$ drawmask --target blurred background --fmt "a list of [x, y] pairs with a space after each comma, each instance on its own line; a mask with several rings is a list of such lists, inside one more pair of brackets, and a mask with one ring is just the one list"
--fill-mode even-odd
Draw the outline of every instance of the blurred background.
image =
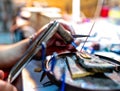
[[50, 21], [56, 19], [62, 19], [71, 24], [75, 30], [77, 34], [88, 34], [88, 31], [90, 31], [91, 26], [93, 23], [93, 21], [96, 21], [92, 34], [95, 36], [89, 38], [91, 43], [85, 46], [91, 45], [90, 46], [94, 44], [99, 44], [100, 48], [99, 49], [97, 45], [97, 50], [102, 48], [103, 49], [109, 50], [114, 44], [116, 48], [116, 44], [119, 51], [120, 47], [120, 0], [0, 0], [0, 44], [9, 44], [14, 43], [23, 39], [30, 36], [30, 35], [34, 33], [43, 26]]

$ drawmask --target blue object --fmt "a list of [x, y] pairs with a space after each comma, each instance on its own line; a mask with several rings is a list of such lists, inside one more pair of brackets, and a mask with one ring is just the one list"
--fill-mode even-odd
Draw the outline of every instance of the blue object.
[[61, 90], [59, 91], [65, 91], [65, 76], [66, 78], [65, 72], [65, 68], [61, 69], [63, 70], [62, 73], [61, 79], [62, 81]]
[[46, 59], [46, 45], [43, 41], [41, 45], [42, 47], [42, 55], [41, 53], [42, 57], [42, 68], [44, 72], [45, 70], [44, 62]]

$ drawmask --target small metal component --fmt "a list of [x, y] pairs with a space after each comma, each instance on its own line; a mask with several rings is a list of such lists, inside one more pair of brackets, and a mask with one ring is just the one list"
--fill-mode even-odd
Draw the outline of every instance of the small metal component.
[[80, 56], [86, 59], [91, 59], [91, 55], [85, 52], [82, 52], [81, 51]]
[[75, 38], [79, 38], [84, 37], [92, 37], [89, 35], [71, 35]]
[[34, 72], [41, 72], [42, 70], [42, 68], [40, 67], [36, 68], [35, 67]]

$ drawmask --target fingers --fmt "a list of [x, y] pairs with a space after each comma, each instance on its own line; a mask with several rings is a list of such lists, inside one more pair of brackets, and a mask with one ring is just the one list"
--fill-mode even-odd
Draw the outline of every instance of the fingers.
[[75, 30], [73, 29], [72, 25], [67, 22], [63, 20], [59, 20], [60, 23], [66, 30], [70, 31], [71, 34], [75, 34]]
[[4, 77], [4, 73], [1, 69], [0, 71], [0, 91], [17, 91], [17, 89], [12, 85], [4, 81], [3, 82]]
[[4, 79], [4, 73], [1, 69], [0, 72], [0, 79]]
[[2, 80], [0, 80], [0, 91], [17, 91], [17, 89], [12, 85]]

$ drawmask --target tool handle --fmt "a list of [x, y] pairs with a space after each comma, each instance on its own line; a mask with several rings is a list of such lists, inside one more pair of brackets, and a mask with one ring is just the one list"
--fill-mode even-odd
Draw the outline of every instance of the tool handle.
[[66, 31], [64, 27], [59, 24], [58, 30], [57, 31], [59, 35], [63, 38], [66, 43], [71, 44], [74, 40], [73, 36], [67, 31]]

